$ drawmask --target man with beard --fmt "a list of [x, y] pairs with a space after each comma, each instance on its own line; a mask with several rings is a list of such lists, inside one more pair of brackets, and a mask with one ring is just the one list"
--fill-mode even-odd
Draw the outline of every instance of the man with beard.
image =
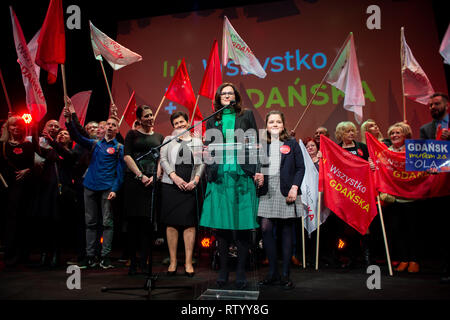
[[[449, 126], [449, 116], [448, 112], [449, 106], [449, 98], [445, 93], [437, 92], [430, 96], [429, 108], [433, 120], [420, 128], [420, 139], [431, 139], [450, 140]], [[440, 233], [439, 241], [443, 246], [443, 258], [444, 266], [440, 281], [444, 284], [450, 284], [450, 237], [448, 236], [447, 229], [442, 229]], [[439, 213], [443, 208], [447, 207], [450, 196], [445, 197], [426, 199], [424, 203], [435, 212]], [[444, 228], [450, 223], [450, 217], [446, 214], [441, 214], [440, 217], [444, 220], [439, 224]]]
[[429, 109], [430, 107], [430, 113], [433, 119], [432, 121], [424, 125], [420, 129], [420, 139], [437, 139], [437, 133], [440, 132], [440, 140], [450, 140], [450, 135], [448, 127], [449, 121], [449, 116], [448, 112], [449, 106], [449, 98], [445, 93], [435, 92], [430, 98]]

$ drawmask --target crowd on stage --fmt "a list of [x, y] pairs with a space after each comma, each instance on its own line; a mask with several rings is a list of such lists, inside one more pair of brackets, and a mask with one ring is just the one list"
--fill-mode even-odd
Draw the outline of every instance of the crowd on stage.
[[[169, 117], [174, 131], [165, 137], [154, 123], [153, 109], [146, 105], [137, 106], [134, 126], [123, 138], [119, 132], [119, 119], [113, 111], [105, 121], [88, 123], [83, 127], [80, 123], [71, 100], [65, 96], [64, 127], [56, 120], [48, 120], [40, 133], [36, 122], [29, 133], [22, 117], [10, 113], [2, 128], [0, 143], [1, 244], [4, 267], [11, 270], [30, 263], [52, 268], [72, 263], [83, 269], [94, 268], [110, 269], [116, 266], [112, 254], [118, 234], [123, 243], [130, 276], [147, 272], [152, 264], [151, 246], [156, 238], [164, 238], [168, 256], [167, 277], [177, 274], [180, 261], [185, 261], [181, 272], [188, 277], [195, 277], [195, 250], [200, 229], [209, 230], [216, 240], [219, 263], [216, 282], [217, 287], [233, 286], [238, 289], [248, 288], [247, 267], [252, 246], [260, 239], [264, 250], [263, 264], [267, 264], [267, 273], [259, 284], [265, 286], [276, 285], [288, 289], [296, 287], [290, 276], [291, 268], [302, 264], [300, 257], [302, 241], [299, 220], [303, 215], [304, 206], [301, 201], [301, 187], [306, 168], [299, 137], [318, 171], [321, 158], [320, 135], [333, 138], [341, 148], [373, 164], [366, 143], [366, 132], [395, 152], [405, 152], [405, 140], [415, 136], [406, 120], [391, 124], [385, 135], [374, 120], [369, 119], [358, 126], [350, 121], [336, 123], [336, 128], [327, 128], [320, 124], [309, 136], [298, 137], [285, 126], [285, 117], [281, 111], [273, 110], [266, 114], [264, 128], [258, 128], [252, 110], [243, 107], [241, 95], [233, 83], [223, 83], [216, 92], [214, 101], [215, 115], [206, 121], [206, 136], [187, 130], [190, 126], [189, 116], [180, 110]], [[445, 228], [450, 219], [441, 209], [448, 206], [449, 196], [427, 199], [410, 199], [384, 193], [380, 194], [391, 256], [396, 272], [419, 273], [424, 259], [423, 221], [427, 215], [442, 213], [436, 232], [442, 235], [439, 245], [441, 252], [435, 259], [443, 266], [441, 282], [450, 283], [450, 239]], [[356, 268], [377, 263], [375, 249], [381, 233], [379, 217], [375, 218], [363, 236], [332, 212], [320, 228], [320, 264], [338, 268]], [[430, 118], [420, 127], [420, 139], [449, 140], [449, 96], [438, 92], [429, 97]], [[249, 161], [253, 149], [240, 146], [236, 141], [242, 131], [248, 141], [263, 142], [256, 161]], [[305, 263], [312, 264], [315, 252], [315, 237], [313, 232], [305, 241], [308, 255]], [[74, 244], [78, 255], [75, 261], [61, 261], [68, 243]], [[230, 246], [237, 248], [236, 268], [230, 268]], [[344, 238], [347, 250], [344, 255], [337, 244]], [[30, 261], [33, 251], [40, 254], [40, 261]], [[178, 249], [181, 236], [185, 252], [181, 257]], [[233, 271], [234, 284], [228, 281]]]

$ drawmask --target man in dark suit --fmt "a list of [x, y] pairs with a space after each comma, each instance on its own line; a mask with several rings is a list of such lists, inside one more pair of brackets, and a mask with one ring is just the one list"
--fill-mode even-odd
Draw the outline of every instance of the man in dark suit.
[[420, 139], [436, 139], [436, 135], [440, 130], [440, 140], [450, 140], [450, 133], [448, 128], [449, 122], [449, 116], [448, 112], [449, 106], [449, 97], [443, 93], [437, 92], [430, 96], [430, 101], [429, 105], [431, 117], [433, 118], [432, 121], [424, 125], [420, 129]]
[[[420, 139], [431, 139], [450, 140], [449, 125], [449, 116], [448, 112], [449, 106], [449, 97], [443, 93], [437, 92], [431, 95], [429, 105], [432, 121], [424, 125], [420, 129]], [[443, 244], [444, 256], [443, 258], [444, 262], [444, 269], [441, 278], [441, 283], [450, 284], [450, 238], [445, 229], [440, 232], [441, 238], [441, 243]], [[438, 212], [448, 204], [449, 197], [444, 197], [424, 200], [434, 211]], [[442, 218], [446, 219], [447, 222], [442, 223], [442, 226], [447, 226], [450, 221], [448, 215], [443, 215]]]

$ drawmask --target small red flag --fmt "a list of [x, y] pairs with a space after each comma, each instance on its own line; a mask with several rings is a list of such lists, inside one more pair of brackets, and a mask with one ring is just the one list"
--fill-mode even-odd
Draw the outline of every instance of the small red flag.
[[124, 112], [124, 119], [129, 126], [132, 127], [134, 122], [136, 119], [136, 112], [137, 106], [135, 98], [135, 91], [133, 91], [131, 95], [128, 103]]
[[[186, 67], [184, 57], [176, 72], [165, 94], [165, 97], [172, 101], [173, 101], [182, 105], [188, 109], [190, 118], [191, 119], [194, 108], [196, 104], [196, 99]], [[197, 105], [194, 118], [194, 122], [202, 120], [203, 117]]]
[[[206, 97], [214, 101], [215, 95], [217, 89], [222, 83], [222, 78], [220, 62], [218, 50], [218, 45], [217, 40], [214, 40], [213, 44], [203, 78], [199, 91], [199, 95]], [[212, 108], [214, 112], [214, 108], [212, 104]]]
[[48, 72], [48, 82], [52, 83], [56, 82], [56, 75], [51, 73], [54, 69], [52, 65], [65, 63], [65, 35], [62, 0], [50, 0], [50, 2], [44, 23], [43, 23], [38, 41], [38, 46], [35, 63]]

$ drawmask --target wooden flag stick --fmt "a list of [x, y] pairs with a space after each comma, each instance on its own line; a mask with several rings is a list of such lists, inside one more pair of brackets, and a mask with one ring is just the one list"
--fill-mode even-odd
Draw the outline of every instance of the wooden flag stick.
[[380, 202], [380, 198], [378, 194], [377, 196], [378, 208], [379, 210], [380, 218], [385, 245], [387, 259], [389, 271], [389, 275], [392, 276], [393, 276], [392, 268], [389, 251], [386, 234], [385, 230], [384, 221], [382, 213], [381, 203]]
[[303, 269], [307, 268], [306, 267], [305, 247], [305, 226], [304, 221], [305, 217], [303, 216], [301, 217], [302, 229], [302, 256], [303, 260], [302, 261], [303, 265]]
[[115, 105], [110, 88], [105, 71], [102, 60], [98, 60], [100, 63], [102, 71], [105, 81], [108, 92], [110, 98], [111, 104]]
[[199, 99], [199, 95], [197, 95], [196, 102], [193, 110], [192, 117], [189, 123], [189, 127], [191, 127], [195, 116], [195, 114], [197, 107]]
[[3, 89], [7, 103], [9, 109], [9, 113], [12, 113], [12, 108], [11, 103], [9, 99], [9, 97], [4, 80], [1, 69], [0, 70], [0, 76]]
[[320, 225], [320, 221], [321, 203], [321, 196], [322, 192], [319, 192], [318, 200], [317, 219], [317, 232], [316, 251], [316, 257], [315, 266], [315, 270], [318, 270], [319, 254], [319, 243]]
[[68, 96], [67, 93], [66, 77], [65, 70], [65, 65], [63, 64], [61, 64], [61, 68], [62, 78], [63, 86], [64, 96]]
[[8, 185], [4, 179], [4, 178], [0, 172], [0, 179], [5, 188], [8, 188]]
[[336, 63], [343, 50], [345, 47], [349, 37], [353, 34], [351, 32], [349, 35], [344, 42], [344, 43], [341, 47], [333, 62], [330, 66], [325, 75], [316, 89], [312, 97], [309, 101], [307, 106], [299, 119], [293, 129], [293, 131], [295, 131], [303, 118], [306, 112], [309, 108], [316, 95], [323, 84], [328, 75]]
[[165, 95], [164, 95], [158, 107], [154, 116], [153, 124], [154, 123], [155, 125], [156, 119], [156, 118], [163, 103], [165, 99]]
[[401, 76], [402, 90], [402, 94], [403, 114], [403, 120], [406, 121], [406, 101], [405, 96], [404, 87], [403, 70], [402, 70], [404, 63], [404, 58], [405, 60], [404, 53], [403, 55], [405, 49], [404, 48], [403, 42], [404, 34], [404, 29], [405, 28], [401, 27], [401, 48], [400, 52], [401, 66]]

